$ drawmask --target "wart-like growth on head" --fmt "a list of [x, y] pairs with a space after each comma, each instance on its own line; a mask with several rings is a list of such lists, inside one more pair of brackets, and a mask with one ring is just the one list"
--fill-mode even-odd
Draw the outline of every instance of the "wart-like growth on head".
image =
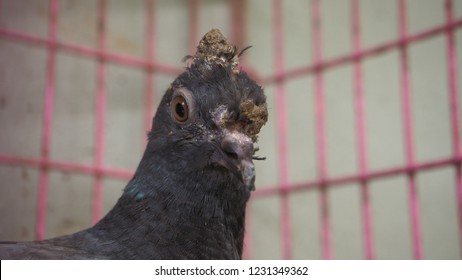
[[226, 68], [229, 64], [234, 74], [240, 72], [237, 68], [238, 64], [238, 58], [237, 47], [230, 44], [218, 29], [212, 29], [204, 35], [199, 44], [197, 48], [196, 54], [192, 57], [195, 63], [198, 60], [203, 60], [207, 64], [219, 64]]
[[232, 131], [236, 130], [242, 132], [249, 137], [253, 139], [257, 136], [260, 131], [261, 127], [266, 123], [268, 119], [268, 115], [266, 103], [260, 105], [256, 105], [252, 100], [246, 98], [239, 106], [239, 113], [237, 117], [232, 113], [228, 111], [227, 106], [223, 105], [219, 106], [212, 114], [213, 120], [217, 126], [221, 127], [220, 128]]
[[240, 112], [240, 119], [243, 123], [244, 127], [244, 131], [248, 136], [253, 137], [257, 135], [260, 131], [261, 127], [266, 123], [268, 119], [268, 115], [266, 103], [260, 105], [256, 105], [252, 100], [248, 99], [242, 102], [239, 106]]

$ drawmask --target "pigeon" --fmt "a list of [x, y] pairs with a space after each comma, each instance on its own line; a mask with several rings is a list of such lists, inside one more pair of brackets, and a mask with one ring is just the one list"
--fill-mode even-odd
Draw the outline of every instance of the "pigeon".
[[93, 227], [68, 235], [40, 241], [0, 242], [0, 259], [242, 259], [246, 205], [255, 187], [255, 168], [252, 160], [263, 159], [255, 155], [257, 138], [261, 128], [268, 120], [266, 97], [262, 88], [239, 67], [239, 58], [242, 53], [235, 46], [231, 45], [218, 29], [212, 29], [203, 36], [194, 55], [185, 57], [188, 63], [184, 71], [169, 86], [160, 102], [153, 121], [145, 151], [136, 171], [113, 208]]

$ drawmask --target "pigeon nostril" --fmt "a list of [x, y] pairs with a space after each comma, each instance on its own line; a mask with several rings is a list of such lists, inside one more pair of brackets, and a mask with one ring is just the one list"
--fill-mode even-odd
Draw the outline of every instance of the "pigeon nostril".
[[230, 137], [226, 137], [222, 140], [221, 147], [222, 149], [225, 154], [230, 158], [234, 160], [237, 160], [239, 157], [238, 153], [239, 149], [239, 148], [235, 140]]
[[225, 153], [226, 155], [234, 160], [237, 160], [238, 158], [238, 157], [237, 153], [230, 151], [225, 151]]

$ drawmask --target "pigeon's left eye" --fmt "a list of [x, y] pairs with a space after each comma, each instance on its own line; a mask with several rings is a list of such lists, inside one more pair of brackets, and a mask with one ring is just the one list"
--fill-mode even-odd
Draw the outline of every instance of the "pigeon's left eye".
[[181, 122], [185, 122], [188, 119], [189, 115], [189, 109], [186, 101], [184, 97], [182, 96], [176, 96], [171, 103], [173, 115], [177, 121]]

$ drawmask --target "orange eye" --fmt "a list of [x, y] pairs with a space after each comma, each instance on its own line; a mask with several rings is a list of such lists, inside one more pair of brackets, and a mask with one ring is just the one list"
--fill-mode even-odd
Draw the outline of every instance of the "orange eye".
[[189, 108], [187, 103], [184, 97], [182, 96], [176, 96], [173, 100], [171, 104], [171, 108], [173, 113], [174, 118], [179, 122], [184, 122], [188, 119], [189, 115]]

